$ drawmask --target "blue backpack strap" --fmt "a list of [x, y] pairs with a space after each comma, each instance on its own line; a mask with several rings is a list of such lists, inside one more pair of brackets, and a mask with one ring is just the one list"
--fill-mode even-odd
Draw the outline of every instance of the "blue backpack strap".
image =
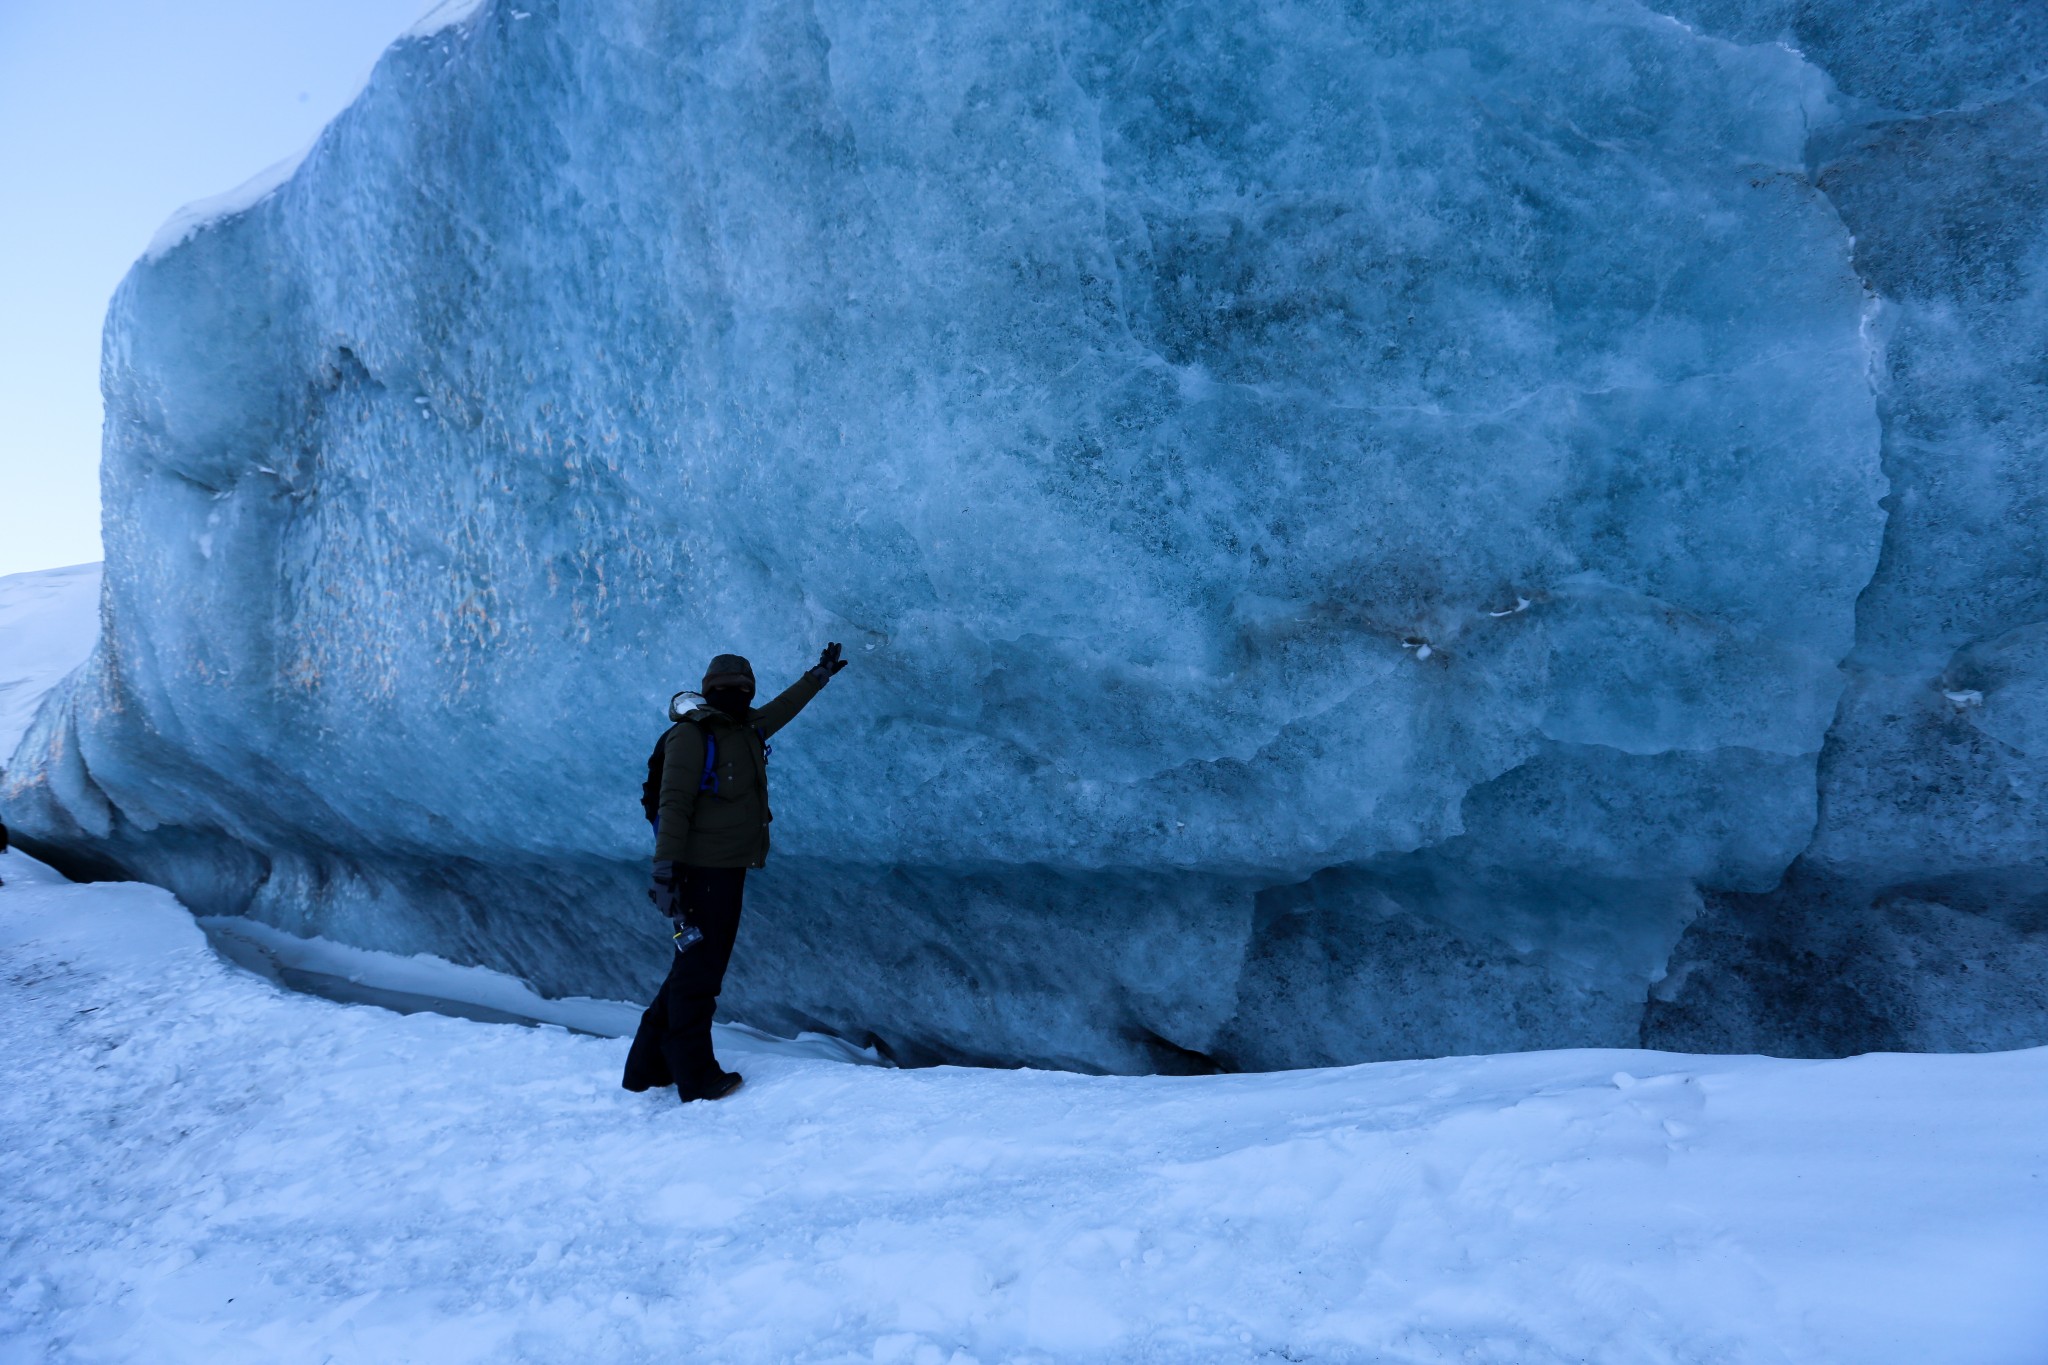
[[699, 725], [703, 739], [705, 756], [698, 789], [699, 793], [717, 794], [717, 775], [716, 771], [717, 753], [716, 739], [707, 726]]

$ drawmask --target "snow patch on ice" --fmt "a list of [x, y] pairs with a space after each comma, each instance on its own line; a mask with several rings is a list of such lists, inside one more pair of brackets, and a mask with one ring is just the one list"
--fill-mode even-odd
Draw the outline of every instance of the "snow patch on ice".
[[[404, 36], [408, 38], [430, 37], [445, 30], [468, 22], [484, 8], [488, 0], [442, 0], [425, 13]], [[518, 18], [529, 17], [523, 14], [517, 14]]]
[[46, 693], [88, 658], [98, 638], [101, 564], [93, 563], [0, 577], [0, 769], [5, 767]]
[[174, 212], [152, 237], [141, 258], [145, 262], [156, 261], [203, 229], [252, 209], [283, 187], [305, 161], [317, 144], [317, 138], [301, 151], [275, 163], [229, 191], [185, 205]]
[[[302, 150], [263, 169], [242, 184], [224, 193], [189, 203], [172, 213], [151, 239], [140, 258], [146, 262], [156, 261], [203, 229], [252, 209], [287, 184], [317, 145], [317, 137]], [[397, 41], [426, 38], [469, 22], [483, 9], [488, 0], [442, 0], [429, 8]], [[352, 104], [370, 84], [375, 67], [365, 71], [347, 101]]]

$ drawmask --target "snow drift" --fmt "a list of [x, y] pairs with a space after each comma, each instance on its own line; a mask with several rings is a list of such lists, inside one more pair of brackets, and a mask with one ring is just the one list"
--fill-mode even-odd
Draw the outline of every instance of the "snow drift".
[[[117, 882], [75, 887], [16, 854], [0, 856], [0, 1025], [0, 1232], [0, 1335], [11, 1359], [209, 1365], [233, 1362], [771, 1361], [887, 1363], [1397, 1361], [1436, 1365], [1637, 1365], [1645, 1361], [1850, 1365], [2038, 1365], [2047, 1335], [2048, 1051], [1807, 1061], [1582, 1050], [1233, 1076], [1135, 1077], [852, 1065], [816, 1044], [727, 1035], [719, 1047], [748, 1083], [715, 1107], [619, 1090], [624, 1040], [329, 1003], [272, 987], [216, 958], [186, 912], [161, 889]], [[485, 971], [260, 933], [377, 981], [447, 985], [518, 1008], [519, 985]]]
[[24, 735], [45, 696], [88, 658], [97, 639], [101, 565], [95, 563], [0, 576], [0, 755], [11, 753]]
[[2039, 12], [1943, 4], [1387, 3], [1359, 12], [1317, 4], [535, 4], [405, 38], [286, 184], [138, 264], [113, 304], [106, 344], [107, 635], [10, 764], [4, 810], [51, 849], [91, 848], [209, 912], [515, 971], [549, 993], [628, 995], [651, 986], [635, 787], [667, 698], [721, 649], [748, 652], [770, 689], [837, 637], [856, 663], [777, 744], [778, 856], [756, 887], [728, 1004], [750, 1023], [872, 1039], [900, 1060], [985, 1059], [1133, 1070], [1259, 1067], [1571, 1044], [1810, 1052], [2002, 1046], [2048, 1039], [2040, 784], [2048, 754], [2048, 611], [2040, 565], [2044, 157]]

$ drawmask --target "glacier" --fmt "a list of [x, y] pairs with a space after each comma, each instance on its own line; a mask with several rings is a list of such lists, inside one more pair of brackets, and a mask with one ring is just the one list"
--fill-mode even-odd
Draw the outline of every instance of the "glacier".
[[756, 885], [726, 998], [731, 1016], [778, 1032], [829, 1031], [904, 1062], [975, 1061], [1117, 1071], [1253, 1069], [1571, 1045], [1804, 1053], [2003, 1047], [2048, 1041], [2047, 609], [2040, 563], [2048, 245], [2048, 18], [1960, 0], [1400, 3], [660, 4], [527, 0], [463, 8], [401, 40], [286, 181], [175, 232], [122, 283], [106, 322], [104, 629], [96, 655], [43, 705], [0, 783], [0, 813], [58, 866], [155, 880], [204, 913], [511, 972], [553, 996], [646, 993], [662, 965], [640, 891], [648, 848], [636, 784], [668, 699], [721, 650], [748, 653], [770, 690], [839, 638], [855, 663], [777, 743], [777, 854]]

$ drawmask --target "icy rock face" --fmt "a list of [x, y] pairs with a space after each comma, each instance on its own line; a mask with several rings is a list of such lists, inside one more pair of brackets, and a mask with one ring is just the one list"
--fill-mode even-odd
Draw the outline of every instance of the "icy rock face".
[[[1783, 957], [1788, 867], [1873, 924], [1868, 896], [1930, 858], [1897, 748], [1932, 763], [1955, 746], [1885, 728], [1895, 694], [1984, 748], [2034, 734], [2029, 556], [2025, 350], [2039, 321], [2035, 221], [1998, 194], [1999, 145], [2037, 156], [1994, 33], [1938, 25], [1963, 55], [1899, 111], [1882, 22], [1843, 22], [1820, 53], [1763, 4], [1668, 17], [1632, 4], [1141, 5], [531, 4], [402, 41], [287, 184], [140, 263], [116, 298], [107, 337], [108, 636], [63, 705], [47, 707], [8, 771], [7, 817], [166, 881], [190, 903], [365, 944], [487, 962], [556, 992], [634, 994], [664, 966], [646, 935], [636, 783], [668, 694], [735, 647], [776, 687], [836, 637], [855, 663], [776, 744], [777, 854], [757, 878], [727, 1004], [748, 1021], [874, 1037], [903, 1059], [978, 1058], [1122, 1069], [1266, 1066], [1561, 1044], [1806, 1039], [1804, 1018], [1738, 986]], [[1947, 433], [2001, 424], [2001, 454], [1972, 466], [2005, 505], [1943, 486], [1954, 507], [1885, 517]], [[1962, 182], [2013, 225], [1988, 264], [1965, 225], [1922, 246]], [[2020, 801], [1969, 864], [2019, 880], [2041, 825]], [[1928, 624], [1946, 593], [1983, 598], [1985, 623]], [[1972, 289], [2010, 335], [1980, 337]]]
[[1820, 819], [1812, 846], [1772, 896], [1711, 896], [1652, 1003], [1645, 1039], [1684, 1047], [1821, 1052], [2028, 1045], [2048, 1040], [2048, 746], [2048, 374], [2048, 91], [2048, 7], [1927, 0], [1881, 5], [1709, 1], [1682, 6], [1687, 18], [1744, 39], [1778, 33], [1831, 73], [1843, 119], [1814, 137], [1815, 178], [1855, 237], [1857, 269], [1884, 302], [1873, 319], [1889, 516], [1881, 562], [1860, 603], [1848, 687], [1821, 766]]

